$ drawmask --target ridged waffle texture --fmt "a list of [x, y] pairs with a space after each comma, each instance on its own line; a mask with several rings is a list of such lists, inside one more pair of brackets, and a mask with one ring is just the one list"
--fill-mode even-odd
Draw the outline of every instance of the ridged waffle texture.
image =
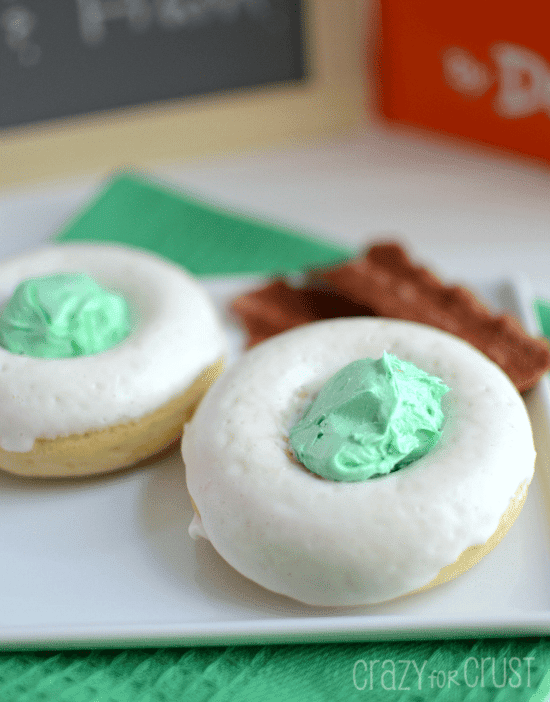
[[249, 333], [249, 346], [292, 327], [312, 321], [343, 316], [379, 316], [419, 322], [442, 329], [467, 341], [484, 353], [507, 373], [521, 393], [534, 386], [550, 366], [550, 348], [546, 340], [530, 337], [513, 317], [505, 314], [494, 315], [467, 289], [461, 286], [446, 286], [428, 270], [413, 263], [399, 243], [390, 242], [372, 245], [366, 254], [336, 267], [312, 270], [306, 285], [293, 287], [283, 280], [278, 280], [263, 288], [237, 298], [233, 303], [232, 310], [243, 322]]

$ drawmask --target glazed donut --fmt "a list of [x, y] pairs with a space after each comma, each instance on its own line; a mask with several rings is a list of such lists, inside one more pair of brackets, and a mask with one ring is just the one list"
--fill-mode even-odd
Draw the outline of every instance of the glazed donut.
[[202, 394], [221, 371], [226, 347], [225, 333], [205, 290], [182, 268], [147, 252], [126, 246], [93, 244], [63, 244], [45, 247], [3, 262], [0, 266], [0, 300], [5, 304], [21, 281], [59, 273], [85, 273], [105, 289], [121, 295], [128, 305], [130, 334], [121, 341], [103, 352], [66, 358], [43, 358], [24, 355], [0, 347], [0, 468], [16, 474], [35, 477], [72, 477], [106, 472], [131, 465], [161, 451], [179, 439], [184, 421], [189, 419]]
[[[499, 541], [520, 511], [534, 469], [535, 453], [530, 423], [522, 398], [502, 370], [471, 345], [447, 333], [422, 324], [383, 318], [347, 318], [310, 323], [270, 338], [249, 351], [209, 389], [191, 422], [186, 426], [182, 446], [188, 488], [196, 512], [189, 534], [208, 538], [218, 553], [241, 574], [270, 590], [311, 605], [324, 606], [362, 605], [382, 602], [449, 580], [473, 565]], [[425, 456], [394, 472], [359, 482], [339, 482], [318, 477], [297, 461], [289, 445], [288, 432], [324, 384], [338, 370], [358, 358], [380, 358], [385, 351], [442, 380], [451, 390], [440, 400], [444, 416], [440, 441]]]

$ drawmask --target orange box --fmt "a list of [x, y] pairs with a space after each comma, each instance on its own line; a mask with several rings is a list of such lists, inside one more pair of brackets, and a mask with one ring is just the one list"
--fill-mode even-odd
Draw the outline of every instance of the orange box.
[[439, 0], [419, 0], [410, 3], [381, 0], [380, 103], [382, 114], [390, 120], [405, 124], [430, 128], [441, 133], [461, 136], [495, 146], [550, 160], [550, 5], [544, 0], [528, 0], [509, 6], [498, 0], [465, 0], [447, 4]]

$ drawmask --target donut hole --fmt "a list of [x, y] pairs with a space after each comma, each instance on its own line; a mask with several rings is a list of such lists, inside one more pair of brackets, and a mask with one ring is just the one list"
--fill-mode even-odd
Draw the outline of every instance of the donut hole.
[[15, 284], [11, 286], [10, 295], [2, 298], [0, 305], [0, 350], [7, 355], [46, 359], [58, 359], [69, 360], [86, 356], [95, 356], [124, 344], [139, 323], [139, 316], [132, 306], [128, 296], [96, 276], [87, 274], [85, 267], [68, 270], [67, 266], [62, 266], [59, 271], [18, 276]]
[[[293, 464], [306, 472], [324, 480], [332, 481], [330, 477], [319, 476], [300, 461], [293, 448], [290, 439], [290, 431], [301, 419], [315, 401], [325, 384], [340, 370], [350, 364], [349, 363], [337, 367], [321, 379], [317, 378], [312, 382], [304, 384], [295, 391], [288, 403], [288, 409], [282, 412], [284, 430], [285, 454], [291, 459]], [[387, 472], [376, 473], [364, 479], [369, 480], [383, 478], [416, 463], [428, 453], [432, 452], [441, 441], [446, 415], [442, 405], [443, 417], [438, 433], [429, 429], [415, 429], [414, 434], [420, 445], [399, 461]], [[369, 408], [369, 414], [359, 428], [369, 424], [382, 434], [388, 420], [383, 416], [381, 403], [376, 393], [368, 391], [376, 403], [378, 399], [378, 406]], [[333, 457], [340, 469], [350, 475], [365, 466], [364, 461], [351, 455], [339, 455]], [[320, 427], [316, 435], [316, 441], [321, 440], [327, 433], [321, 428], [328, 416], [323, 413], [316, 418], [314, 424]], [[402, 400], [402, 406], [414, 417], [417, 405], [411, 400]], [[346, 413], [353, 405], [361, 407], [361, 402], [357, 397], [346, 403], [344, 409]], [[420, 368], [413, 354], [405, 353], [402, 358]], [[400, 452], [390, 444], [387, 448], [389, 457], [393, 453], [396, 459]], [[436, 413], [434, 407], [427, 405], [426, 410], [429, 417], [434, 417]], [[343, 478], [334, 482], [356, 482], [358, 478]], [[388, 346], [392, 354], [395, 346], [401, 345], [394, 343]], [[448, 396], [448, 392], [440, 399], [441, 405]], [[423, 370], [431, 376], [433, 370]]]

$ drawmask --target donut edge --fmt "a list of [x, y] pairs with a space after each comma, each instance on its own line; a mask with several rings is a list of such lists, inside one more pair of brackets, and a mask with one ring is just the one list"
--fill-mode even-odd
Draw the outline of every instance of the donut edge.
[[223, 357], [205, 368], [185, 390], [152, 412], [136, 420], [78, 434], [57, 437], [53, 439], [43, 438], [36, 439], [32, 450], [28, 452], [17, 452], [0, 449], [0, 468], [9, 473], [28, 478], [65, 478], [86, 477], [121, 470], [153, 458], [158, 454], [164, 454], [181, 436], [184, 424], [189, 421], [205, 392], [223, 371], [226, 364]]
[[[404, 589], [397, 594], [369, 602], [359, 602], [339, 604], [333, 603], [308, 602], [300, 598], [265, 586], [247, 575], [245, 575], [229, 561], [226, 561], [233, 569], [240, 573], [248, 580], [255, 583], [264, 590], [273, 592], [292, 601], [299, 602], [308, 606], [326, 609], [336, 609], [352, 607], [369, 607], [394, 601], [448, 582], [470, 569], [494, 548], [504, 537], [518, 516], [525, 502], [528, 487], [533, 475], [533, 464], [536, 458], [533, 452], [533, 459], [527, 460], [531, 465], [531, 470], [523, 474], [521, 482], [518, 487], [519, 480], [514, 480], [499, 506], [500, 510], [504, 509], [499, 519], [498, 512], [491, 519], [493, 524], [497, 523], [496, 529], [487, 539], [484, 543], [477, 543], [464, 549], [456, 559], [440, 568], [436, 575], [423, 585], [414, 588], [411, 583], [408, 589]], [[200, 512], [191, 496], [191, 502], [197, 518], [201, 519]], [[424, 580], [428, 579], [442, 561], [446, 560], [441, 559], [439, 564], [435, 563], [432, 571], [425, 576]], [[449, 561], [454, 557], [458, 550], [455, 546], [448, 555]], [[292, 330], [284, 334], [294, 334], [297, 330]], [[262, 343], [267, 345], [272, 341], [268, 340]], [[325, 321], [312, 324], [325, 324]], [[255, 348], [248, 353], [255, 353]], [[488, 531], [486, 529], [482, 539]], [[212, 544], [213, 548], [217, 551], [216, 547]], [[226, 560], [224, 556], [220, 554], [222, 558]], [[516, 389], [515, 394], [519, 397]], [[502, 370], [498, 371], [504, 375]]]
[[[425, 585], [388, 599], [370, 603], [359, 603], [352, 605], [345, 605], [345, 607], [372, 607], [394, 602], [425, 591], [452, 581], [475, 566], [481, 559], [492, 551], [503, 539], [516, 520], [524, 506], [531, 480], [526, 480], [519, 487], [512, 497], [508, 506], [503, 514], [495, 531], [484, 544], [473, 545], [463, 551], [455, 562], [443, 567], [435, 577]], [[319, 607], [325, 609], [339, 608], [339, 605], [311, 605], [286, 595], [289, 599], [311, 607]], [[191, 495], [190, 500], [195, 518], [201, 519], [199, 510]], [[256, 583], [262, 589], [272, 592], [260, 584]], [[242, 577], [252, 582], [250, 578], [240, 573]], [[286, 596], [279, 593], [273, 593], [280, 596]]]
[[404, 597], [428, 590], [439, 585], [450, 582], [470, 569], [489, 553], [500, 543], [514, 523], [522, 510], [526, 499], [531, 479], [522, 482], [510, 500], [509, 504], [499, 521], [497, 528], [485, 543], [471, 546], [465, 549], [459, 556], [455, 562], [443, 567], [435, 577], [425, 585], [402, 595]]

